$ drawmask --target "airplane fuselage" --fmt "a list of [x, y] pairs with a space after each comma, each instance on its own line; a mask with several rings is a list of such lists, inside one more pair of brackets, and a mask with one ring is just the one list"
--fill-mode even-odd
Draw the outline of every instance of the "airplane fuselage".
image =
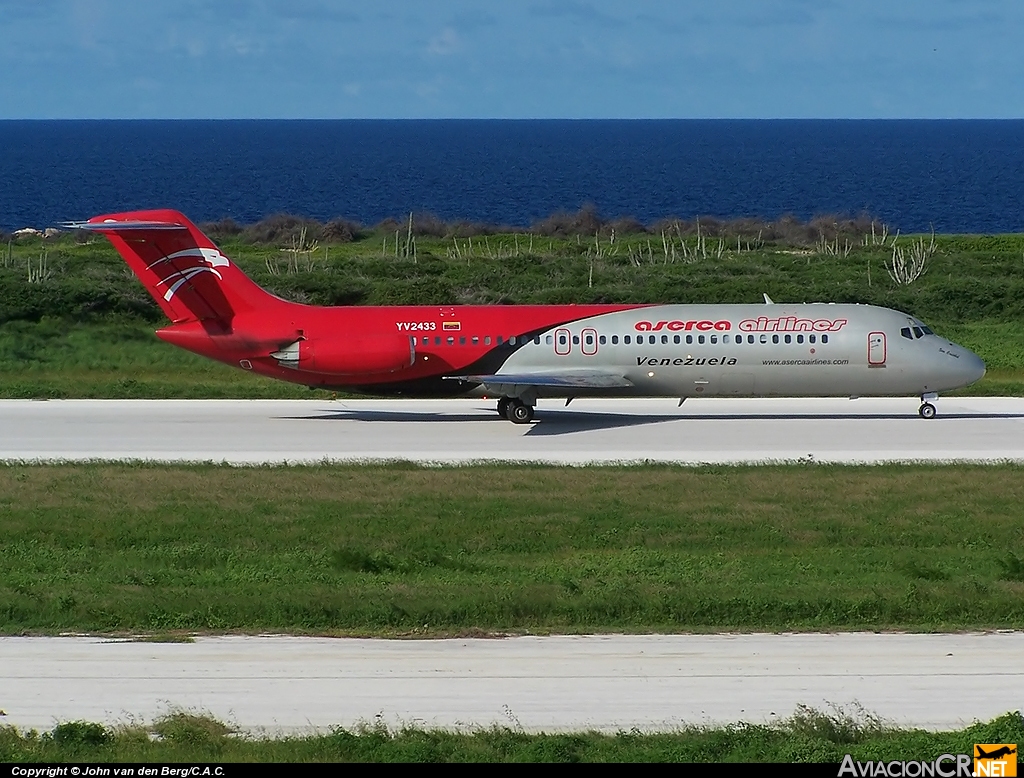
[[740, 397], [921, 395], [921, 415], [931, 418], [936, 410], [927, 401], [939, 392], [960, 388], [977, 380], [985, 373], [982, 361], [969, 350], [933, 334], [922, 322], [905, 313], [867, 305], [823, 304], [687, 305], [417, 306], [317, 307], [285, 301], [258, 287], [189, 220], [173, 210], [109, 214], [73, 226], [106, 235], [172, 322], [156, 334], [170, 343], [248, 371], [314, 388], [352, 390], [383, 395], [431, 396], [486, 395], [498, 397], [498, 412], [519, 423], [530, 421], [537, 398], [600, 396]]
[[[175, 338], [175, 326], [160, 331], [161, 337], [210, 357], [272, 377], [319, 388], [359, 390], [379, 394], [434, 396], [496, 394], [492, 389], [459, 376], [567, 372], [594, 369], [621, 374], [630, 385], [611, 387], [535, 387], [536, 396], [878, 396], [930, 394], [960, 388], [978, 379], [985, 370], [981, 360], [968, 350], [932, 333], [916, 318], [894, 310], [864, 305], [828, 304], [600, 306], [415, 306], [362, 308], [320, 308], [285, 303], [279, 323], [263, 312], [249, 329], [242, 317], [231, 332], [212, 333], [205, 343]], [[272, 357], [289, 338], [320, 342], [343, 342], [355, 333], [367, 342], [395, 343], [401, 358], [382, 371], [345, 375], [319, 373], [292, 360]]]

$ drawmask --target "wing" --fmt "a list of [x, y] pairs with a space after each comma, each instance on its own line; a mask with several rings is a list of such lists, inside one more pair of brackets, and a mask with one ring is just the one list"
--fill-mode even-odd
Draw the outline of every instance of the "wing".
[[568, 371], [541, 371], [533, 373], [447, 376], [445, 377], [482, 384], [492, 389], [503, 386], [530, 386], [573, 389], [602, 389], [632, 387], [633, 383], [620, 374], [609, 371], [585, 370]]

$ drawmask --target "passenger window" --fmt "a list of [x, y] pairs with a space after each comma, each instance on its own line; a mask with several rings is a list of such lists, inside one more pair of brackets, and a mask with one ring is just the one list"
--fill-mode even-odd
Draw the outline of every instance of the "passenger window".
[[606, 343], [606, 336], [604, 335], [600, 335], [599, 338], [599, 344], [601, 345], [605, 345]]
[[673, 336], [673, 343], [676, 344], [680, 344], [681, 340], [681, 336], [677, 335]]
[[611, 343], [614, 344], [618, 344], [619, 338], [617, 335], [613, 335], [612, 337], [611, 335]]
[[565, 335], [559, 335], [558, 338], [558, 342], [560, 346], [563, 346], [567, 344], [567, 336]]
[[802, 344], [804, 341], [804, 337], [802, 334], [798, 334], [796, 339], [798, 344]]
[[548, 334], [545, 338], [545, 342], [548, 346], [553, 344], [553, 336]]
[[823, 344], [828, 343], [828, 335], [824, 334], [821, 337], [821, 341]]
[[789, 345], [792, 341], [792, 337], [789, 333], [784, 336], [784, 342]]
[[491, 345], [492, 340], [490, 336], [485, 336], [484, 339], [484, 344], [487, 345]]
[[496, 345], [501, 345], [503, 344], [503, 340], [502, 336], [496, 336]]
[[461, 345], [465, 345], [466, 343], [466, 337], [464, 336], [460, 336], [459, 340], [459, 344]]
[[716, 335], [711, 335], [710, 338], [710, 343], [715, 344], [717, 344], [718, 340], [718, 336]]
[[749, 335], [748, 334], [747, 339], [748, 344], [752, 344], [756, 341], [754, 335]]
[[722, 336], [722, 342], [726, 344], [730, 342], [729, 339], [730, 336], [727, 334]]
[[454, 345], [454, 337], [452, 336], [448, 336], [447, 341], [447, 345], [451, 346]]
[[515, 345], [516, 343], [516, 336], [510, 336], [507, 342], [511, 345]]
[[535, 336], [533, 341], [535, 345], [540, 345], [541, 341], [539, 334], [538, 336]]
[[808, 336], [809, 343], [813, 343], [812, 344], [816, 342], [816, 335], [812, 334]]
[[631, 342], [631, 337], [630, 335], [626, 335], [623, 339], [624, 344], [629, 345]]
[[767, 342], [767, 335], [762, 333], [759, 337], [759, 339], [761, 344], [766, 344]]
[[585, 344], [589, 346], [589, 345], [593, 345], [594, 341], [593, 336], [594, 335], [588, 334], [585, 337]]
[[425, 335], [422, 339], [422, 345], [429, 345], [429, 337]]
[[668, 335], [663, 335], [662, 334], [661, 339], [662, 344], [668, 344]]
[[686, 337], [686, 343], [688, 344], [692, 344], [693, 342], [693, 336], [688, 334]]
[[772, 335], [772, 340], [773, 344], [778, 344], [780, 341], [779, 337], [777, 334], [773, 334], [775, 335]]
[[705, 336], [703, 335], [699, 335], [698, 338], [698, 343], [700, 344], [704, 344], [705, 342]]
[[472, 336], [472, 337], [471, 341], [473, 346], [479, 345], [479, 337], [477, 336]]
[[578, 345], [580, 343], [580, 339], [578, 335], [573, 335], [572, 337], [572, 341], [574, 345]]

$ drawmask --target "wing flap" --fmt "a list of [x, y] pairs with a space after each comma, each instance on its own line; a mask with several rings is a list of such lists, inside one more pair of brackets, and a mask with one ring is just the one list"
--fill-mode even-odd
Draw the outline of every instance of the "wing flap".
[[588, 370], [580, 371], [546, 372], [509, 374], [448, 376], [448, 378], [464, 380], [489, 386], [530, 386], [575, 389], [591, 388], [596, 389], [621, 388], [632, 387], [633, 383], [620, 374], [609, 372]]

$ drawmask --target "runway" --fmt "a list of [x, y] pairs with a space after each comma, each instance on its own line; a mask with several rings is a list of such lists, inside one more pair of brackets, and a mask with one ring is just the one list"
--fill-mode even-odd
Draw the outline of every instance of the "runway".
[[[672, 729], [685, 724], [764, 723], [791, 715], [798, 706], [858, 705], [898, 725], [945, 729], [1002, 715], [1024, 696], [1024, 633], [954, 635], [778, 635], [527, 637], [487, 640], [397, 641], [283, 637], [199, 637], [194, 644], [163, 644], [84, 637], [0, 639], [0, 724], [47, 730], [60, 720], [149, 721], [174, 710], [208, 713], [248, 731], [283, 733], [382, 722], [390, 726], [469, 728], [497, 725], [530, 731]], [[1024, 460], [1024, 398], [956, 398], [940, 400], [937, 419], [919, 419], [915, 398], [844, 400], [693, 400], [678, 408], [673, 400], [578, 400], [570, 404], [541, 402], [536, 423], [520, 427], [498, 418], [489, 400], [234, 401], [0, 401], [0, 459], [26, 461], [138, 460], [227, 462], [237, 464], [407, 460], [428, 463], [515, 461], [579, 464], [625, 462], [727, 463], [808, 460], [831, 462]]]
[[515, 461], [577, 465], [622, 462], [731, 463], [808, 460], [841, 463], [876, 463], [890, 461], [1024, 461], [1024, 398], [943, 398], [938, 401], [939, 416], [931, 421], [917, 417], [918, 399], [699, 399], [688, 400], [680, 409], [672, 399], [612, 400], [541, 401], [534, 424], [519, 426], [498, 417], [490, 400], [339, 400], [335, 401], [127, 400], [0, 401], [0, 459], [31, 461], [133, 460], [226, 462], [236, 464], [406, 460], [425, 463], [452, 464], [486, 461]]
[[619, 730], [669, 731], [687, 724], [770, 723], [791, 715], [801, 703], [828, 712], [830, 703], [856, 714], [856, 704], [893, 724], [931, 729], [956, 728], [1014, 710], [1024, 695], [1024, 633], [928, 635], [864, 634], [532, 637], [414, 641], [283, 637], [201, 637], [193, 644], [129, 642], [80, 637], [0, 639], [0, 723], [43, 731], [61, 721], [148, 722], [175, 710], [210, 714], [245, 731], [278, 734], [382, 723], [395, 727], [470, 729], [495, 725], [528, 731]]

